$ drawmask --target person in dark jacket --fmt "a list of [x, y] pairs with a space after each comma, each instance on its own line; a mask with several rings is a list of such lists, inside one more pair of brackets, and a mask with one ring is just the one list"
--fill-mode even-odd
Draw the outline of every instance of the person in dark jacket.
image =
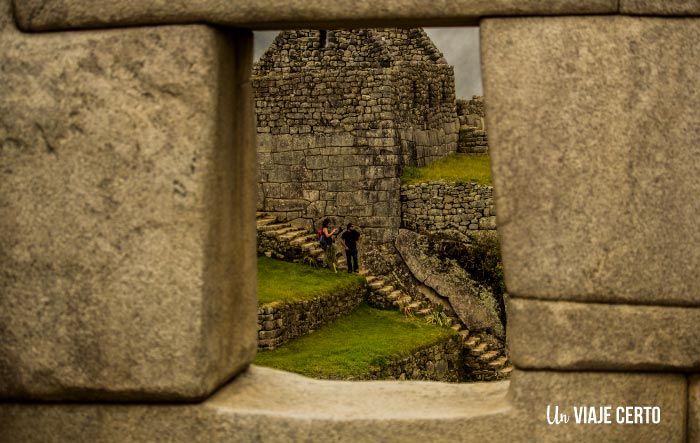
[[357, 231], [352, 223], [348, 223], [346, 231], [340, 236], [340, 244], [345, 248], [347, 267], [347, 272], [350, 273], [354, 272], [359, 273], [358, 254], [357, 244], [361, 237], [361, 233]]

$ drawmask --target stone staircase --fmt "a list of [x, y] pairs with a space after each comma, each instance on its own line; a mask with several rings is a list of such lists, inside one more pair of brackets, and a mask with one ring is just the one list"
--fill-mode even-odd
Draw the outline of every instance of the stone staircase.
[[[279, 222], [275, 217], [265, 213], [258, 213], [256, 222], [257, 232], [257, 245], [258, 253], [275, 258], [295, 262], [301, 262], [323, 267], [325, 254], [318, 241], [317, 233], [311, 232], [307, 229], [294, 226], [287, 222]], [[339, 251], [337, 255], [338, 259], [338, 269], [346, 270], [345, 255]]]
[[[258, 253], [271, 257], [288, 261], [323, 266], [325, 253], [320, 247], [316, 232], [311, 232], [307, 229], [296, 227], [286, 222], [279, 222], [275, 217], [265, 213], [257, 213], [257, 243]], [[450, 318], [452, 328], [460, 332], [462, 343], [466, 376], [468, 381], [491, 381], [509, 378], [512, 369], [504, 349], [496, 349], [485, 341], [480, 333], [473, 333], [464, 329], [458, 318]], [[420, 299], [413, 297], [391, 282], [390, 277], [369, 275], [364, 269], [361, 273], [366, 279], [369, 291], [367, 299], [371, 306], [386, 309], [398, 309], [408, 316], [417, 315], [427, 317], [433, 313], [433, 305], [426, 299]], [[338, 253], [338, 271], [346, 269], [345, 254]]]
[[505, 348], [497, 349], [487, 343], [479, 333], [471, 333], [467, 329], [460, 332], [462, 336], [463, 351], [466, 374], [469, 381], [487, 381], [502, 380], [508, 378], [513, 369], [506, 354]]
[[379, 277], [365, 274], [366, 279], [371, 293], [368, 300], [370, 305], [384, 309], [398, 308], [406, 314], [416, 314], [424, 316], [429, 316], [433, 311], [432, 306], [428, 303], [424, 301], [415, 299], [389, 282], [389, 280], [383, 277]]

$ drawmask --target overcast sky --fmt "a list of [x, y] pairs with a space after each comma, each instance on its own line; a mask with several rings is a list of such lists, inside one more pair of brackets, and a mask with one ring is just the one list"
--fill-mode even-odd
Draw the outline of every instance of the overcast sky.
[[[473, 95], [483, 95], [480, 71], [479, 42], [479, 27], [462, 27], [460, 28], [424, 28], [435, 44], [441, 50], [449, 64], [454, 65], [456, 86], [458, 98], [469, 98]], [[267, 48], [279, 31], [260, 31], [255, 33], [255, 59], [257, 60]]]

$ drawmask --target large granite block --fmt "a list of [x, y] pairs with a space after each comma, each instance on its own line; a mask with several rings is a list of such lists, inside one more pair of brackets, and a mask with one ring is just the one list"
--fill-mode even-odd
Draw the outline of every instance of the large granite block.
[[507, 288], [515, 296], [592, 302], [596, 301], [672, 305], [700, 305], [700, 247], [700, 231], [697, 225], [700, 209], [700, 145], [697, 138], [700, 119], [700, 19], [665, 19], [610, 16], [596, 17], [520, 18], [485, 20], [481, 28], [482, 61], [498, 220]]
[[379, 3], [368, 0], [361, 0], [350, 2], [331, 2], [324, 0], [198, 0], [173, 0], [166, 2], [150, 0], [95, 0], [88, 2], [69, 0], [14, 0], [18, 18], [24, 30], [48, 30], [93, 27], [109, 27], [138, 24], [145, 25], [201, 22], [258, 29], [303, 28], [323, 26], [344, 27], [364, 27], [382, 25], [401, 25], [405, 26], [434, 24], [449, 25], [477, 25], [479, 17], [485, 16], [590, 14], [617, 13], [618, 5], [616, 0], [454, 0], [440, 3], [438, 7], [433, 3], [402, 0], [386, 0]]
[[203, 398], [253, 360], [256, 347], [255, 314], [255, 158], [252, 107], [248, 83], [243, 82], [250, 69], [252, 35], [228, 35], [204, 26], [163, 27], [38, 35], [20, 34], [7, 21], [7, 2], [2, 1], [0, 60], [0, 274], [0, 399], [86, 399], [170, 400]]
[[510, 298], [508, 305], [508, 335], [511, 360], [517, 367], [537, 369], [541, 368], [567, 370], [623, 370], [634, 371], [663, 370], [671, 372], [700, 370], [700, 312], [700, 308], [602, 304], [592, 303], [557, 302]]
[[626, 14], [676, 16], [695, 15], [700, 15], [700, 0], [620, 0], [620, 13]]
[[[685, 443], [687, 380], [681, 374], [570, 373], [516, 371], [511, 382], [452, 384], [429, 382], [346, 382], [314, 380], [270, 369], [253, 367], [201, 404], [192, 405], [20, 404], [0, 404], [0, 440], [16, 443], [147, 443], [158, 441], [177, 443], [244, 443], [262, 441], [271, 443], [336, 442], [388, 442], [415, 443], [429, 441], [438, 443], [527, 442], [550, 443], [569, 441], [584, 443], [617, 442], [653, 443]], [[658, 407], [659, 423], [617, 423], [617, 407]], [[610, 424], [577, 424], [573, 407], [611, 407]], [[547, 418], [547, 406], [552, 420], [555, 409], [569, 417], [569, 422], [549, 425]], [[627, 419], [624, 408], [621, 419]]]
[[[513, 441], [552, 442], [685, 442], [687, 379], [683, 374], [663, 374], [641, 373], [523, 371], [518, 370], [513, 373], [509, 396], [514, 412]], [[556, 411], [567, 416], [568, 423], [549, 424], [554, 420]], [[583, 421], [585, 415], [597, 421]], [[581, 407], [587, 407], [584, 414], [576, 416], [584, 411]], [[594, 411], [595, 416], [591, 416], [591, 407]]]

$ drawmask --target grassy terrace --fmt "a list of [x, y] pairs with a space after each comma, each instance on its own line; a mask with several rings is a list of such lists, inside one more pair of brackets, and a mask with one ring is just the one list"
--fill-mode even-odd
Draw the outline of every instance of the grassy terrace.
[[347, 289], [356, 288], [363, 284], [364, 278], [356, 274], [350, 274], [344, 272], [333, 273], [327, 269], [317, 268], [312, 266], [286, 262], [265, 257], [258, 257], [258, 304], [262, 305], [279, 302], [290, 302], [302, 300], [306, 300], [336, 292], [342, 292]]
[[[374, 309], [362, 304], [349, 315], [341, 318], [309, 335], [303, 336], [272, 351], [259, 351], [254, 364], [290, 371], [317, 378], [344, 378], [366, 374], [374, 367], [380, 366], [392, 358], [407, 354], [435, 343], [457, 333], [450, 328], [427, 324], [424, 319], [409, 319], [397, 311], [386, 311]], [[334, 273], [326, 269], [260, 257], [258, 261], [258, 296], [260, 305], [281, 302], [291, 302], [339, 292], [363, 284], [363, 277], [345, 272]]]
[[380, 367], [392, 358], [409, 354], [421, 348], [435, 343], [458, 333], [450, 328], [430, 325], [423, 320], [405, 318], [399, 311], [386, 311], [373, 309], [363, 304], [350, 314], [311, 334], [299, 338], [272, 351], [259, 351], [254, 364], [285, 370], [316, 378], [344, 378], [368, 374], [373, 367]]
[[491, 174], [488, 154], [464, 154], [456, 153], [445, 158], [434, 162], [427, 166], [423, 167], [406, 167], [401, 180], [403, 184], [414, 184], [440, 180], [456, 182], [470, 182], [475, 181], [481, 184], [491, 186]]

